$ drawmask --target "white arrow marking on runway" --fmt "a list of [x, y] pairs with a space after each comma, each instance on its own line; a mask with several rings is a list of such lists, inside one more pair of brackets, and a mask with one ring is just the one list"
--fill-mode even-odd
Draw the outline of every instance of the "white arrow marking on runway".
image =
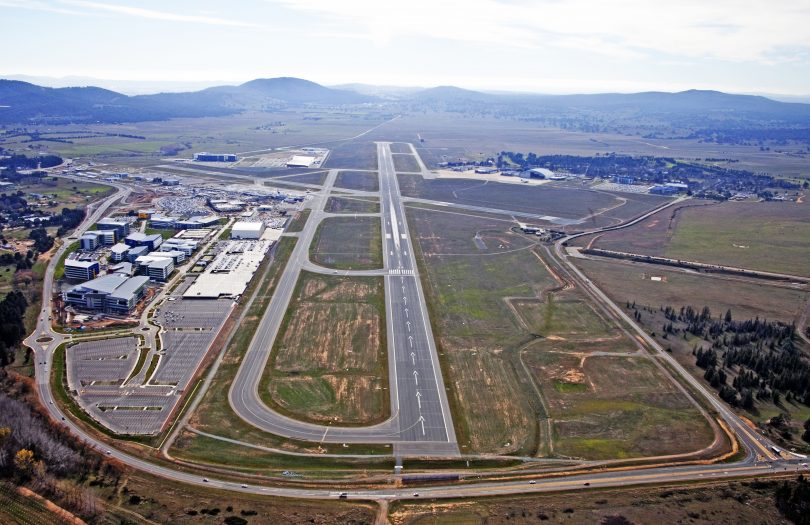
[[410, 346], [412, 347], [413, 345], [413, 336], [409, 336], [408, 338]]
[[408, 308], [405, 308], [404, 311], [407, 319], [409, 316], [409, 312]]
[[407, 303], [407, 296], [403, 296], [403, 299], [404, 303]]
[[408, 254], [407, 250], [405, 250], [404, 253], [405, 256], [409, 255]]
[[[399, 251], [400, 247], [400, 236], [398, 227], [397, 223], [392, 221], [392, 235], [394, 239], [396, 250]], [[394, 206], [392, 201], [390, 204], [390, 213], [392, 217], [396, 216]]]
[[421, 411], [421, 394], [418, 390], [416, 393], [416, 396], [419, 410]]
[[408, 320], [406, 323], [408, 331], [411, 331], [411, 324]]
[[414, 370], [413, 373], [413, 374], [415, 381], [416, 385], [418, 385], [418, 371]]
[[405, 293], [405, 287], [403, 284], [402, 289], [403, 293]]
[[419, 420], [421, 423], [422, 430], [422, 434], [425, 435], [425, 431], [424, 422], [425, 421], [423, 416], [420, 416]]

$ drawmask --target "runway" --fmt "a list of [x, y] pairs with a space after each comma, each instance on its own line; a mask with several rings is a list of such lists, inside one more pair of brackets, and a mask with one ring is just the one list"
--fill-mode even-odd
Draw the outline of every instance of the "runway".
[[[392, 392], [396, 392], [397, 400], [392, 399], [392, 413], [398, 413], [400, 428], [400, 442], [395, 445], [395, 452], [402, 454], [457, 454], [458, 450], [432, 332], [406, 220], [389, 144], [378, 143], [385, 266], [389, 273], [385, 278], [387, 305], [389, 360]], [[411, 445], [406, 442], [422, 442], [418, 445]], [[431, 446], [425, 442], [435, 442]]]
[[[338, 172], [330, 171], [321, 192], [313, 196], [311, 216], [301, 232], [290, 259], [230, 390], [229, 399], [234, 411], [247, 422], [263, 430], [288, 438], [331, 443], [377, 443], [394, 444], [396, 455], [424, 455], [455, 456], [459, 453], [430, 324], [409, 234], [390, 149], [388, 143], [378, 143], [378, 154], [380, 167], [381, 221], [383, 235], [384, 269], [364, 272], [336, 271], [318, 267], [309, 261], [309, 247], [319, 223], [330, 214], [322, 210]], [[261, 378], [302, 269], [345, 275], [383, 275], [385, 280], [386, 310], [391, 417], [383, 423], [366, 427], [350, 427], [328, 426], [302, 422], [276, 412], [262, 402], [257, 391]]]

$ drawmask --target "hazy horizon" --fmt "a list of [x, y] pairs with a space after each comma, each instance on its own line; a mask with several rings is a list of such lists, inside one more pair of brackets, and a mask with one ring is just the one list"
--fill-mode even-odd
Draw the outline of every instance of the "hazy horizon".
[[[204, 86], [281, 76], [305, 78], [326, 85], [357, 83], [384, 86], [423, 86], [452, 85], [475, 90], [547, 93], [551, 94], [709, 89], [727, 92], [807, 97], [810, 81], [810, 37], [807, 32], [810, 10], [805, 2], [790, 0], [776, 5], [754, 1], [681, 2], [676, 5], [656, 5], [638, 0], [628, 0], [608, 6], [591, 0], [529, 2], [524, 0], [479, 0], [471, 2], [429, 2], [425, 0], [387, 3], [385, 8], [360, 0], [335, 3], [324, 0], [252, 0], [223, 6], [211, 0], [172, 2], [170, 8], [155, 0], [136, 2], [129, 0], [0, 0], [0, 12], [7, 23], [0, 40], [5, 49], [26, 49], [5, 55], [0, 76], [87, 77], [133, 86], [137, 82], [171, 90], [179, 86]], [[22, 46], [35, 33], [36, 45]]]
[[[0, 79], [21, 81], [52, 88], [93, 86], [107, 89], [131, 96], [164, 93], [177, 93], [201, 90], [211, 87], [240, 84], [254, 79], [207, 81], [178, 81], [111, 79], [75, 76], [53, 77], [28, 75], [0, 74]], [[371, 88], [379, 88], [380, 92], [391, 91], [412, 92], [441, 86], [440, 85], [406, 86], [385, 85], [353, 82], [338, 84], [322, 83], [327, 87], [347, 89], [354, 85], [362, 85]], [[784, 102], [810, 103], [810, 90], [807, 94], [790, 94], [759, 92], [725, 92], [733, 94], [762, 96]], [[609, 93], [604, 91], [558, 92], [536, 91], [523, 91], [503, 89], [483, 89], [478, 91], [495, 94], [573, 95]], [[612, 91], [611, 93], [638, 93], [638, 91]], [[452, 86], [464, 89], [475, 89], [465, 86]], [[309, 78], [302, 79], [316, 82]], [[653, 91], [667, 91], [665, 90], [649, 90]]]

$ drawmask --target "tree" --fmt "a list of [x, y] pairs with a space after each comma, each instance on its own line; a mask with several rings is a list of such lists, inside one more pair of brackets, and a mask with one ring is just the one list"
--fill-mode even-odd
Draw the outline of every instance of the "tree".
[[35, 463], [34, 454], [31, 450], [23, 448], [18, 451], [15, 455], [14, 460], [15, 467], [20, 471], [29, 475], [33, 470]]
[[746, 389], [743, 394], [741, 404], [743, 408], [749, 410], [753, 409], [754, 405], [754, 399], [752, 391], [750, 389]]

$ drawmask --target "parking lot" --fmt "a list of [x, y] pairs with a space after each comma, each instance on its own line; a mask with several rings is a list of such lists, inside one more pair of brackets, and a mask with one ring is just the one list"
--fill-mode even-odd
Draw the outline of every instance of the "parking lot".
[[149, 383], [142, 386], [121, 386], [131, 373], [138, 359], [138, 339], [134, 336], [81, 343], [68, 348], [67, 371], [70, 388], [78, 393], [79, 402], [88, 413], [111, 430], [125, 434], [154, 434], [161, 430], [200, 364], [234, 306], [231, 299], [197, 299], [185, 300], [177, 295], [183, 293], [188, 285], [184, 283], [161, 305], [155, 321], [163, 327], [161, 357]]
[[167, 396], [168, 389], [164, 388], [151, 387], [144, 393], [134, 392], [118, 389], [106, 391], [100, 391], [80, 396], [85, 408], [93, 417], [102, 422], [109, 428], [115, 432], [125, 434], [153, 434], [158, 432], [162, 427], [179, 397], [173, 395]]
[[78, 390], [83, 387], [95, 385], [120, 385], [128, 376], [135, 364], [137, 356], [137, 337], [127, 337], [80, 343], [67, 349], [70, 357], [67, 361], [68, 381], [71, 389]]
[[[184, 299], [176, 298], [173, 294], [172, 300], [167, 300], [161, 307], [156, 321], [168, 331], [178, 328], [184, 329], [191, 328], [201, 328], [208, 331], [217, 329], [233, 305], [233, 301], [228, 299], [219, 300], [195, 299]], [[175, 294], [185, 292], [178, 289]]]
[[163, 334], [164, 355], [161, 357], [159, 365], [152, 378], [150, 384], [178, 386], [178, 390], [184, 390], [187, 383], [198, 367], [208, 348], [217, 334], [218, 330], [205, 329], [204, 331], [171, 331]]

